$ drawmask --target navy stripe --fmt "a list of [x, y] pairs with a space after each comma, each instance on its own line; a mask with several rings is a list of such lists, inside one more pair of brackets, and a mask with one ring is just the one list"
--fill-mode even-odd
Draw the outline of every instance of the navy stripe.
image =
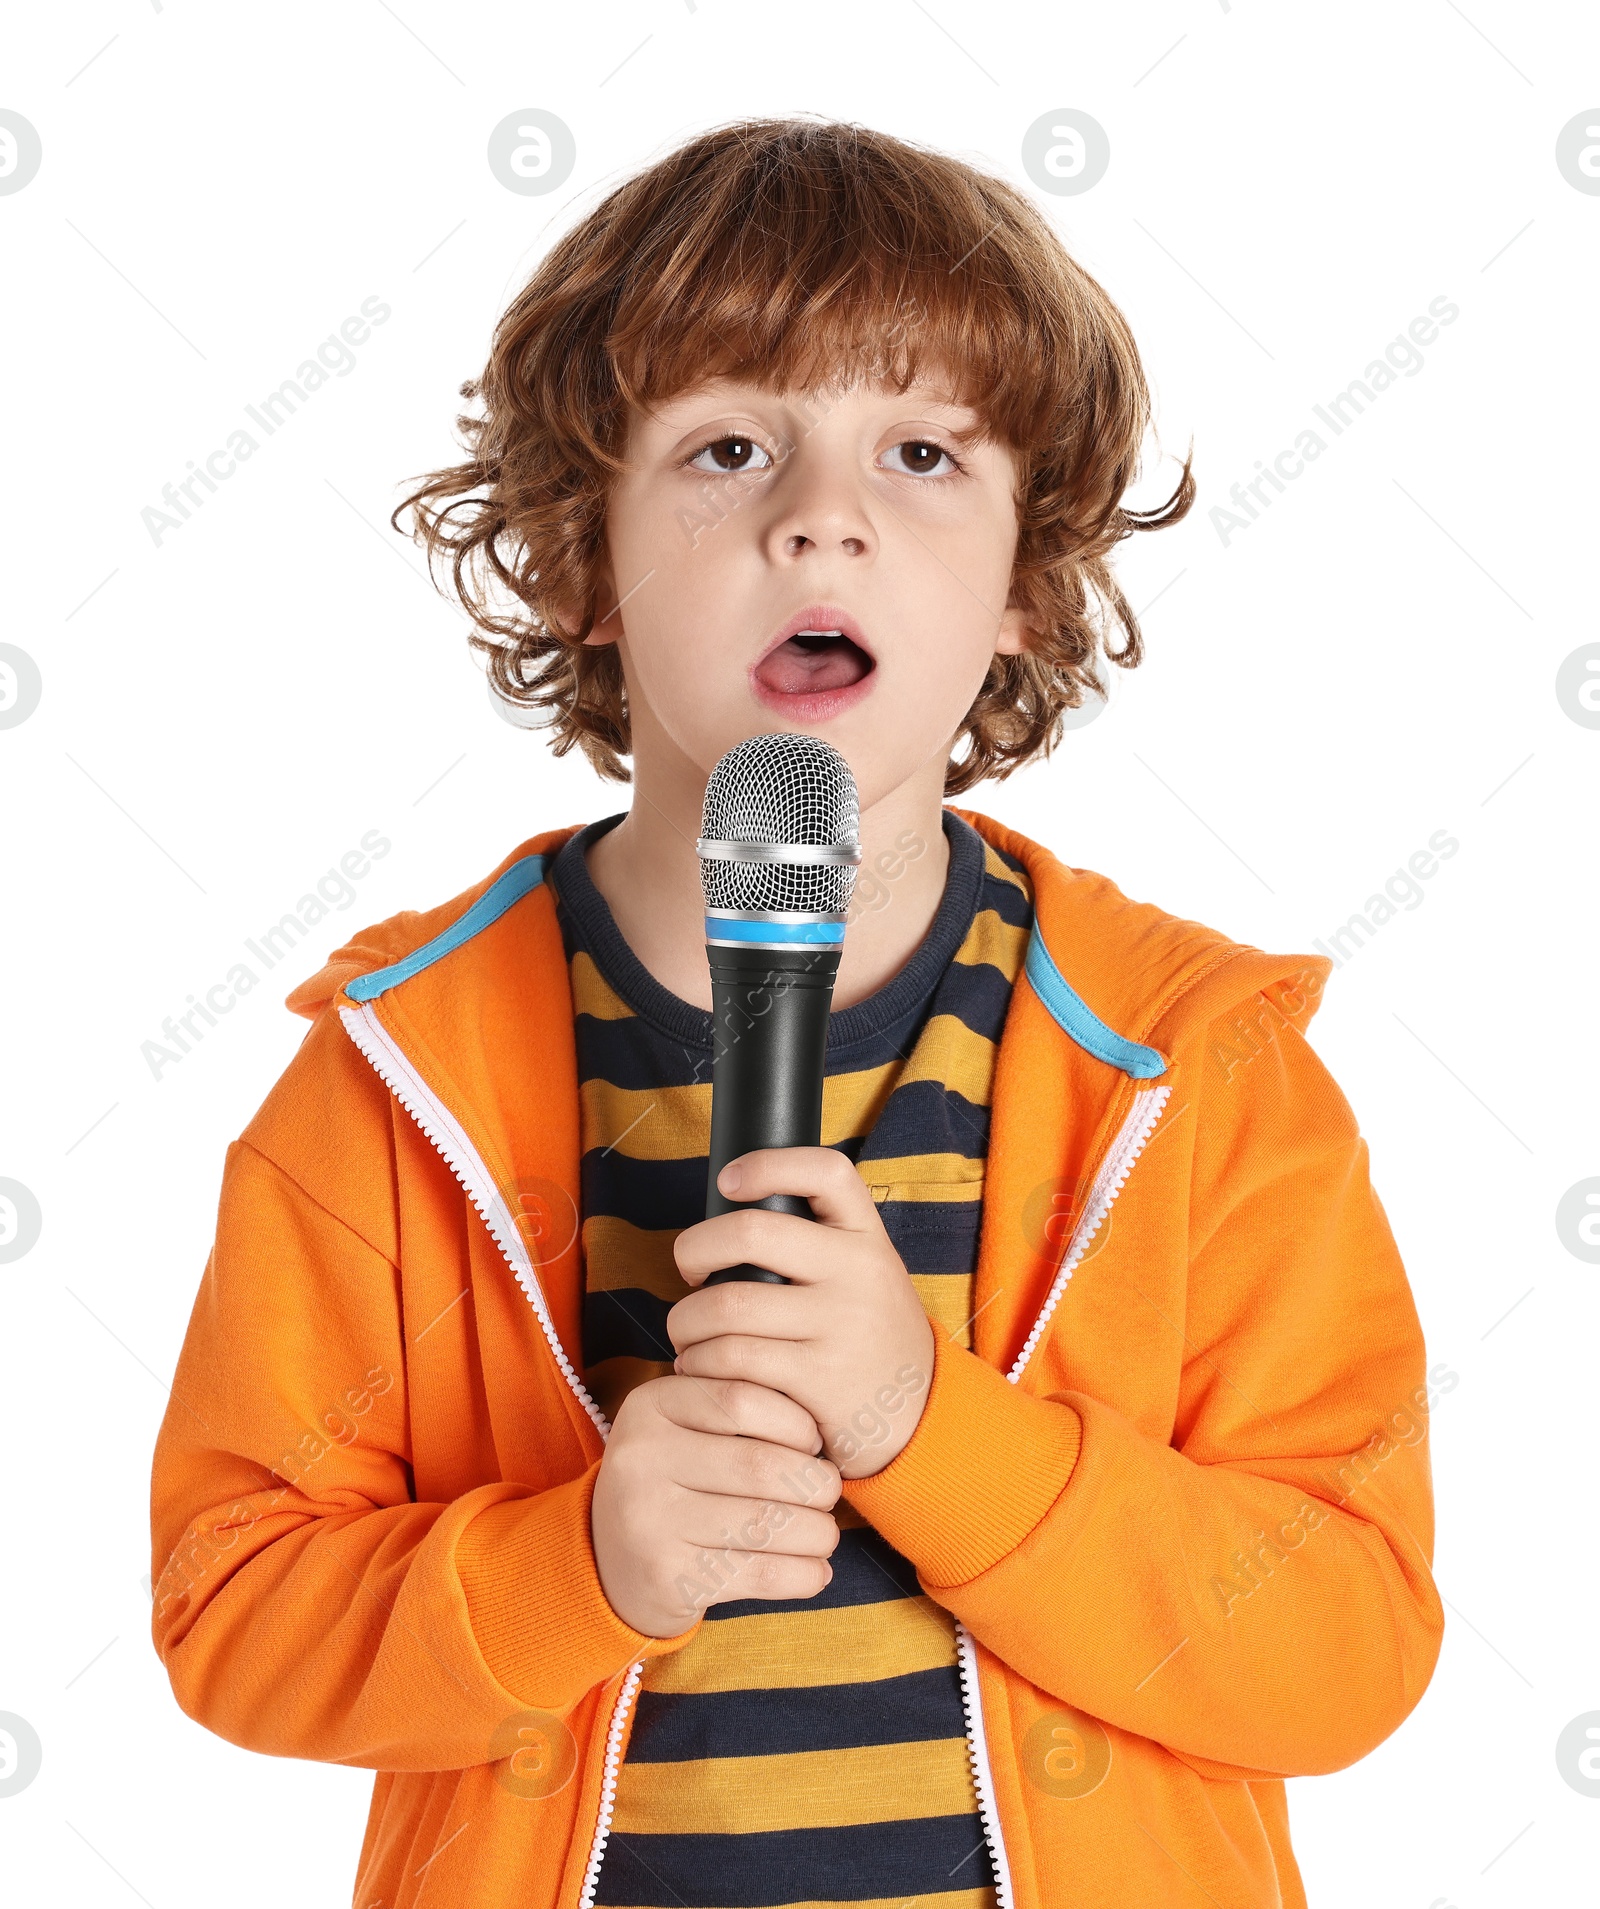
[[920, 1079], [898, 1085], [857, 1157], [863, 1166], [875, 1159], [892, 1159], [921, 1154], [949, 1153], [968, 1159], [980, 1160], [986, 1158], [990, 1125], [990, 1109], [974, 1104], [959, 1092], [936, 1081]]
[[[708, 1154], [656, 1160], [633, 1158], [614, 1149], [591, 1148], [581, 1159], [581, 1209], [585, 1219], [594, 1216], [619, 1217], [647, 1230], [684, 1228], [704, 1218], [709, 1159]], [[837, 1143], [837, 1149], [854, 1163], [862, 1153], [862, 1137], [854, 1136]]]
[[911, 1275], [970, 1274], [977, 1258], [983, 1203], [976, 1198], [970, 1201], [884, 1202], [877, 1207], [887, 1235]]
[[581, 1200], [584, 1219], [599, 1216], [623, 1218], [646, 1230], [680, 1228], [705, 1217], [708, 1155], [661, 1160], [632, 1159], [615, 1150], [592, 1149], [584, 1155], [581, 1165]]
[[931, 995], [907, 1012], [867, 1033], [855, 1035], [844, 1049], [830, 1034], [825, 1051], [825, 1073], [831, 1076], [869, 1071], [903, 1061], [913, 1048], [932, 1009], [933, 999]]
[[627, 1754], [628, 1762], [668, 1762], [847, 1749], [883, 1743], [924, 1742], [965, 1737], [966, 1728], [957, 1669], [952, 1665], [866, 1682], [684, 1694], [640, 1692]]
[[[1026, 894], [1011, 883], [990, 874], [986, 868], [980, 907], [991, 908], [1007, 925], [1027, 927], [1031, 923], [1032, 905]], [[1024, 864], [1000, 850], [996, 851], [1002, 861], [1025, 881], [1029, 880]]]
[[968, 964], [951, 964], [946, 991], [940, 993], [937, 1004], [940, 1013], [952, 1012], [975, 1031], [999, 1041], [1012, 993], [1012, 985], [1002, 970], [985, 961]]
[[638, 1016], [612, 1020], [579, 1012], [574, 1019], [583, 1080], [601, 1079], [621, 1089], [636, 1091], [695, 1085], [711, 1085], [712, 1059], [709, 1054], [697, 1056]]
[[[841, 1531], [839, 1541], [829, 1560], [834, 1576], [819, 1594], [805, 1601], [805, 1609], [812, 1610], [877, 1603], [921, 1594], [913, 1565], [870, 1526], [847, 1526]], [[768, 1600], [752, 1598], [725, 1602], [709, 1607], [704, 1614], [707, 1623], [762, 1614], [792, 1614], [797, 1607], [795, 1600]]]
[[934, 1897], [982, 1886], [993, 1886], [993, 1873], [978, 1814], [735, 1835], [610, 1835], [600, 1870], [596, 1903], [651, 1909], [766, 1909], [799, 1901]]
[[586, 1293], [583, 1310], [583, 1340], [587, 1364], [592, 1368], [608, 1358], [626, 1356], [671, 1363], [677, 1355], [665, 1325], [669, 1302], [636, 1287]]

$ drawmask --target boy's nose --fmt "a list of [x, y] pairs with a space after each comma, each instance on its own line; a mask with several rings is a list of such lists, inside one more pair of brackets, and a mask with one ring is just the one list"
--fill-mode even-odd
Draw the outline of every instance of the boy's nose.
[[[830, 548], [830, 540], [825, 537], [813, 537], [801, 532], [795, 532], [786, 539], [785, 555], [797, 556], [809, 547]], [[837, 539], [837, 546], [847, 555], [853, 556], [863, 554], [866, 548], [866, 540], [856, 536], [847, 536]]]
[[844, 473], [815, 469], [809, 472], [795, 471], [788, 496], [780, 498], [769, 532], [773, 554], [791, 562], [811, 551], [839, 553], [854, 559], [872, 554], [878, 545], [875, 530], [855, 483]]

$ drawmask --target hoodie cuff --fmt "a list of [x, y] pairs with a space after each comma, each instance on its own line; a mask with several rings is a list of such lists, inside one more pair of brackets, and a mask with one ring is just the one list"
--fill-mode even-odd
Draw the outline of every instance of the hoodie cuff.
[[936, 1332], [934, 1367], [928, 1399], [912, 1437], [889, 1465], [873, 1476], [844, 1482], [842, 1496], [912, 1563], [927, 1585], [950, 1589], [974, 1579], [1013, 1551], [1040, 1522], [1072, 1477], [1081, 1443], [1082, 1421], [1072, 1406], [1027, 1395], [987, 1362]]
[[476, 1516], [462, 1529], [455, 1546], [455, 1564], [477, 1646], [490, 1672], [509, 1693], [531, 1707], [562, 1708], [638, 1660], [674, 1651], [694, 1636], [703, 1618], [678, 1635], [660, 1638], [637, 1631], [614, 1612], [599, 1579], [592, 1546], [590, 1507], [600, 1461], [596, 1460], [582, 1476], [537, 1494], [498, 1502]]

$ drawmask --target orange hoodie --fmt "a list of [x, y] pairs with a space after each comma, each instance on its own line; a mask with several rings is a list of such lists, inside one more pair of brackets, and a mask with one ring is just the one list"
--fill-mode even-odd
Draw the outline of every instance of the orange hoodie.
[[[1419, 1701], [1439, 1652], [1423, 1339], [1351, 1108], [1303, 1036], [1331, 963], [1265, 954], [1138, 902], [986, 816], [955, 811], [1028, 865], [1037, 919], [1005, 1025], [995, 1080], [971, 1353], [941, 1341], [922, 1421], [898, 1458], [845, 1496], [916, 1568], [922, 1588], [956, 1617], [974, 1777], [1003, 1909], [1303, 1905], [1282, 1778], [1341, 1769], [1378, 1745]], [[313, 1022], [299, 1050], [226, 1157], [217, 1227], [155, 1453], [152, 1482], [153, 1637], [184, 1712], [241, 1746], [377, 1771], [354, 1897], [359, 1909], [443, 1903], [540, 1909], [593, 1903], [642, 1661], [688, 1640], [647, 1638], [611, 1611], [595, 1571], [587, 1513], [608, 1424], [580, 1383], [579, 1107], [568, 967], [544, 870], [573, 828], [537, 834], [461, 897], [366, 929], [287, 999]]]

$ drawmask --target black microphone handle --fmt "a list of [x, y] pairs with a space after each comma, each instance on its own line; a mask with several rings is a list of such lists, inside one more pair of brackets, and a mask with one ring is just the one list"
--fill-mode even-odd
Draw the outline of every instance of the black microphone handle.
[[[713, 1087], [706, 1218], [751, 1205], [812, 1218], [810, 1204], [803, 1196], [778, 1194], [756, 1201], [730, 1200], [717, 1191], [717, 1174], [729, 1160], [757, 1148], [819, 1145], [829, 1015], [841, 950], [837, 946], [773, 949], [708, 946], [713, 998]], [[705, 1285], [735, 1280], [791, 1283], [781, 1275], [751, 1264], [714, 1269]]]

